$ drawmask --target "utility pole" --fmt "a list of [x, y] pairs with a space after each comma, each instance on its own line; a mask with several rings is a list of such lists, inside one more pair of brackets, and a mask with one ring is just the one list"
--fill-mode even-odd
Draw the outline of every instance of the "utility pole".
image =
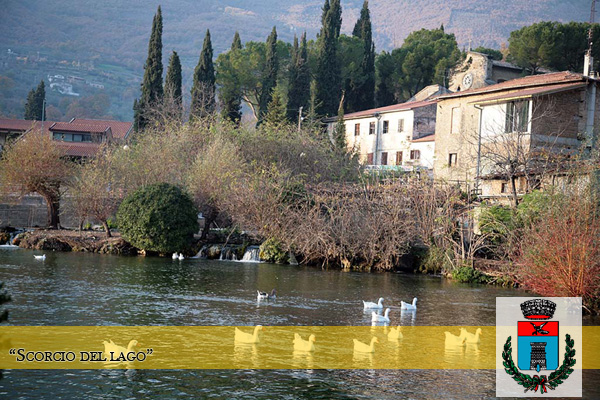
[[43, 137], [43, 131], [45, 116], [45, 109], [46, 101], [45, 99], [43, 100], [42, 109], [41, 127], [41, 134]]
[[299, 107], [298, 120], [298, 133], [301, 129], [301, 123], [303, 118], [302, 117], [303, 106], [301, 106]]

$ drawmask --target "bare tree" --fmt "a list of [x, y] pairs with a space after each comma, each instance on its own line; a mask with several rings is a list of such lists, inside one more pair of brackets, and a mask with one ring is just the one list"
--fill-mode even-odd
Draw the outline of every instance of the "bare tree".
[[48, 227], [55, 229], [60, 227], [60, 208], [61, 186], [69, 177], [72, 170], [72, 163], [64, 158], [64, 153], [49, 136], [34, 132], [30, 132], [6, 147], [3, 153], [0, 163], [2, 190], [6, 193], [16, 193], [23, 196], [29, 193], [37, 193], [45, 199], [48, 207]]

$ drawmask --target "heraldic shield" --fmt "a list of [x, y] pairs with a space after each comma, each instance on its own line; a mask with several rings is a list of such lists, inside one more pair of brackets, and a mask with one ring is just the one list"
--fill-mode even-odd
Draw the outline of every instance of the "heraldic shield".
[[537, 299], [524, 302], [520, 305], [523, 315], [528, 321], [518, 321], [518, 341], [517, 345], [518, 359], [517, 364], [519, 369], [524, 370], [534, 370], [538, 372], [542, 370], [556, 370], [559, 366], [559, 321], [547, 321], [553, 317], [557, 305], [552, 301], [541, 299]]

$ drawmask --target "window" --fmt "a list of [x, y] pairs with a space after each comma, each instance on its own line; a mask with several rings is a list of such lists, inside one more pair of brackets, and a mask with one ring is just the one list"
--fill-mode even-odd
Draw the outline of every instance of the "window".
[[388, 153], [386, 152], [382, 152], [381, 157], [381, 165], [387, 165], [388, 163]]
[[396, 165], [402, 165], [403, 152], [402, 151], [398, 151], [397, 153], [396, 151]]
[[529, 116], [529, 101], [515, 101], [506, 104], [505, 133], [520, 132], [528, 132]]
[[375, 122], [370, 122], [369, 127], [369, 135], [371, 135], [375, 134]]
[[509, 186], [507, 182], [503, 182], [502, 184], [501, 182], [501, 193], [509, 193]]
[[400, 133], [404, 131], [404, 119], [399, 119], [398, 122], [398, 132]]
[[63, 141], [70, 142], [92, 142], [92, 136], [89, 134], [74, 134], [68, 133], [54, 132], [52, 138], [53, 136], [53, 140]]
[[456, 165], [457, 163], [457, 153], [449, 153], [448, 162], [448, 166], [451, 167]]
[[359, 136], [360, 134], [360, 124], [358, 123], [356, 123], [354, 129], [355, 127], [354, 132], [354, 136]]
[[458, 134], [460, 131], [461, 115], [462, 115], [461, 111], [463, 111], [458, 107], [454, 107], [456, 108], [452, 108], [451, 123], [451, 133], [454, 134]]
[[413, 160], [419, 160], [420, 158], [420, 150], [411, 150], [410, 155], [410, 159]]
[[383, 121], [383, 134], [387, 134], [389, 131], [389, 121]]
[[373, 153], [368, 153], [367, 156], [367, 165], [373, 165]]

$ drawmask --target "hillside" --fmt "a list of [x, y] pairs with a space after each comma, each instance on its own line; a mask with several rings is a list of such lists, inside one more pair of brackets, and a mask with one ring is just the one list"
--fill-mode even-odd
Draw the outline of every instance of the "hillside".
[[[176, 50], [180, 54], [186, 79], [197, 62], [205, 31], [210, 28], [216, 55], [228, 48], [235, 31], [239, 30], [243, 41], [265, 39], [273, 25], [277, 25], [281, 40], [291, 41], [294, 33], [306, 30], [310, 38], [314, 38], [319, 28], [322, 0], [291, 1], [267, 0], [256, 1], [242, 0], [169, 0], [155, 1], [133, 0], [125, 1], [55, 0], [51, 2], [36, 0], [3, 0], [0, 16], [0, 55], [6, 54], [8, 49], [21, 55], [36, 56], [69, 65], [83, 63], [106, 66], [105, 77], [115, 78], [116, 70], [120, 68], [139, 78], [142, 74], [152, 19], [158, 4], [162, 5], [164, 21], [164, 34], [163, 38], [165, 62], [171, 50]], [[432, 0], [370, 0], [376, 50], [387, 49], [401, 45], [403, 39], [413, 30], [438, 27], [443, 23], [447, 31], [455, 33], [460, 46], [465, 46], [471, 39], [473, 47], [480, 46], [497, 47], [506, 42], [510, 32], [522, 26], [543, 20], [589, 20], [590, 0], [561, 1], [557, 0], [537, 0], [533, 2], [510, 0], [458, 0], [454, 1]], [[344, 32], [350, 33], [358, 15], [363, 0], [342, 0]], [[27, 85], [32, 87], [43, 77], [52, 72], [47, 69], [40, 71], [31, 70], [27, 75]], [[124, 85], [135, 92], [132, 79], [115, 79], [116, 91]], [[10, 90], [21, 92], [24, 78], [12, 76], [17, 84]], [[0, 100], [7, 96], [5, 86], [0, 83]], [[128, 93], [122, 101], [126, 104], [134, 93]], [[0, 67], [0, 77], [6, 73]]]

